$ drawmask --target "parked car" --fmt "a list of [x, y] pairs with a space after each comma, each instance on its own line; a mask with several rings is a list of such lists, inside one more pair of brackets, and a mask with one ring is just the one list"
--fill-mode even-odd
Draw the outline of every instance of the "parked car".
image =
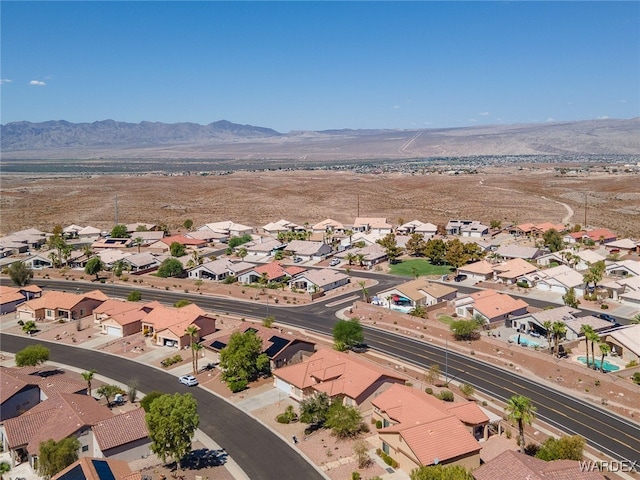
[[187, 386], [197, 386], [198, 384], [198, 380], [192, 375], [184, 375], [180, 377], [179, 378], [179, 382]]
[[468, 276], [463, 274], [459, 274], [455, 276], [454, 279], [455, 282], [461, 282], [467, 279], [468, 277]]
[[608, 321], [612, 323], [617, 323], [616, 319], [612, 316], [608, 314], [604, 313], [600, 313], [595, 316], [597, 317], [604, 320]]
[[294, 263], [300, 263], [302, 260], [302, 258], [300, 257], [295, 257], [294, 259]]
[[330, 266], [336, 266], [341, 263], [341, 260], [337, 258], [331, 259]]

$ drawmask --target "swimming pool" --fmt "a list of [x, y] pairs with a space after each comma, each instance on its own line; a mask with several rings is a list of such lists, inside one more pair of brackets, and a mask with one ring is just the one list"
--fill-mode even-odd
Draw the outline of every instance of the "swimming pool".
[[[522, 345], [534, 348], [535, 347], [539, 347], [540, 345], [539, 343], [528, 339], [525, 337], [521, 335], [520, 337], [519, 344]], [[518, 343], [518, 335], [514, 335], [510, 337], [511, 344], [512, 343]]]
[[[605, 360], [604, 363], [604, 370], [605, 372], [609, 372], [616, 371], [620, 369], [620, 367]], [[580, 356], [576, 358], [580, 362], [586, 365], [586, 356]], [[601, 365], [601, 361], [597, 359], [595, 361], [596, 369], [600, 369]], [[593, 364], [593, 360], [590, 360], [590, 365]]]

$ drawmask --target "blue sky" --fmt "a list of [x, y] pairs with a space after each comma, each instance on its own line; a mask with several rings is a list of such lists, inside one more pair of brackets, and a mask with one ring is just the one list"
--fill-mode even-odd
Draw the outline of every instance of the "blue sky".
[[430, 128], [632, 117], [640, 116], [640, 2], [208, 2], [65, 2], [1, 1], [1, 122], [61, 120], [88, 122], [100, 120], [210, 123], [219, 120], [269, 127], [280, 131], [343, 128]]

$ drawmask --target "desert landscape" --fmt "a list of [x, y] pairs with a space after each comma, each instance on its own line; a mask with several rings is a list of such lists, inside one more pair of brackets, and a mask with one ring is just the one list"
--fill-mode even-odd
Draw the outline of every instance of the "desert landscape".
[[224, 175], [171, 175], [160, 173], [129, 175], [3, 174], [0, 192], [2, 213], [1, 234], [32, 227], [50, 231], [54, 225], [90, 225], [107, 230], [112, 228], [115, 220], [115, 199], [118, 195], [118, 223], [146, 222], [167, 224], [170, 229], [178, 231], [186, 219], [191, 219], [196, 227], [208, 222], [231, 220], [256, 227], [284, 218], [293, 222], [312, 225], [329, 217], [348, 225], [357, 217], [385, 217], [393, 224], [414, 219], [444, 225], [449, 219], [464, 218], [484, 221], [500, 220], [503, 224], [549, 221], [584, 224], [585, 212], [588, 226], [609, 228], [622, 236], [640, 237], [640, 174], [610, 167], [586, 169], [567, 165], [567, 171], [560, 172], [557, 165], [527, 165], [482, 166], [471, 173], [427, 172], [422, 174], [397, 172], [362, 173], [352, 170], [337, 171], [315, 170], [237, 171]]

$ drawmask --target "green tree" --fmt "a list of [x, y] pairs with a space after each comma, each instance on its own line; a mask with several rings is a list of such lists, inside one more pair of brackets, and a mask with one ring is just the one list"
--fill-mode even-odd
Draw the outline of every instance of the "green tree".
[[182, 274], [183, 270], [183, 265], [178, 259], [174, 258], [166, 258], [161, 264], [158, 269], [157, 274], [158, 276], [163, 278], [174, 277]]
[[200, 352], [204, 349], [203, 345], [199, 343], [192, 343], [191, 346], [192, 352], [194, 352], [195, 362], [195, 370], [197, 373], [198, 369], [198, 364]]
[[52, 439], [40, 443], [38, 459], [38, 471], [39, 475], [48, 478], [52, 477], [73, 463], [78, 460], [81, 443], [76, 437], [72, 436], [56, 442]]
[[247, 243], [251, 241], [251, 235], [247, 234], [245, 234], [239, 237], [235, 236], [230, 238], [227, 245], [233, 249], [243, 244]]
[[127, 238], [128, 236], [126, 225], [118, 224], [113, 227], [111, 233], [111, 237], [114, 238]]
[[462, 394], [466, 397], [470, 397], [474, 395], [475, 390], [473, 386], [469, 383], [465, 383], [459, 387]]
[[235, 382], [241, 382], [240, 385], [256, 380], [260, 374], [269, 375], [269, 358], [263, 353], [262, 340], [252, 329], [244, 333], [236, 332], [232, 334], [227, 345], [220, 352], [220, 367], [222, 371], [222, 378], [231, 389]]
[[1, 475], [3, 479], [4, 478], [6, 473], [8, 473], [11, 469], [11, 465], [9, 462], [5, 461], [1, 461], [0, 464], [0, 477]]
[[191, 229], [193, 226], [193, 221], [190, 219], [186, 219], [183, 224], [183, 225], [186, 230], [191, 230]]
[[276, 250], [274, 254], [274, 260], [279, 261], [283, 259], [284, 257], [284, 253], [283, 251], [279, 249], [280, 250]]
[[353, 253], [350, 252], [346, 254], [344, 258], [347, 260], [349, 266], [351, 266], [355, 261], [356, 257], [357, 256]]
[[632, 324], [640, 324], [640, 313], [637, 314], [631, 318], [629, 323]]
[[366, 287], [366, 281], [362, 280], [358, 282], [358, 284], [361, 288], [362, 296], [363, 296], [362, 301], [368, 303], [369, 299], [368, 291]]
[[471, 261], [472, 262], [478, 261], [484, 257], [485, 253], [479, 245], [475, 242], [471, 242], [467, 243], [464, 243], [464, 253], [467, 258], [467, 262]]
[[140, 403], [141, 409], [142, 407], [145, 412], [149, 412], [151, 404], [159, 397], [165, 395], [165, 393], [158, 391], [151, 391], [143, 397]]
[[425, 245], [424, 254], [426, 256], [429, 258], [431, 263], [436, 265], [440, 265], [444, 263], [446, 254], [446, 246], [445, 242], [441, 239], [429, 239]]
[[22, 350], [16, 353], [15, 360], [16, 366], [20, 367], [27, 366], [37, 366], [49, 360], [50, 354], [50, 350], [46, 347], [40, 344], [32, 344], [34, 345], [29, 345]]
[[95, 275], [97, 281], [99, 278], [99, 273], [104, 270], [105, 266], [104, 262], [98, 257], [94, 257], [89, 259], [85, 266], [84, 272], [90, 275]]
[[493, 229], [500, 229], [501, 227], [501, 221], [496, 219], [494, 219], [490, 221], [490, 228]]
[[393, 264], [401, 254], [402, 250], [397, 244], [397, 240], [395, 235], [393, 233], [389, 233], [384, 237], [376, 242], [384, 248], [390, 263]]
[[577, 308], [580, 303], [576, 295], [575, 290], [572, 286], [562, 297], [564, 304], [568, 306], [573, 308]]
[[170, 252], [171, 256], [176, 257], [180, 257], [185, 255], [186, 253], [186, 249], [184, 245], [176, 241], [173, 241], [170, 245]]
[[111, 398], [115, 397], [116, 394], [124, 394], [124, 391], [119, 386], [110, 384], [106, 384], [99, 387], [96, 392], [101, 397], [105, 398], [108, 406], [111, 406]]
[[562, 238], [559, 232], [552, 228], [547, 231], [543, 234], [543, 238], [544, 244], [551, 252], [556, 252], [562, 250], [564, 246]]
[[183, 458], [191, 449], [191, 443], [196, 430], [199, 424], [199, 417], [197, 411], [197, 402], [189, 392], [183, 395], [177, 393], [173, 395], [161, 395], [152, 402], [145, 417], [151, 441], [151, 450], [160, 457], [164, 464], [168, 455], [179, 464]]
[[429, 384], [433, 385], [439, 380], [441, 373], [440, 368], [438, 364], [432, 364], [428, 371], [425, 374], [425, 379]]
[[324, 426], [332, 430], [332, 433], [339, 438], [353, 438], [363, 431], [364, 427], [362, 414], [356, 407], [344, 405], [341, 401], [331, 403]]
[[262, 322], [262, 326], [267, 327], [265, 328], [270, 328], [272, 327], [274, 322], [275, 322], [275, 317], [272, 315], [268, 315], [270, 316], [265, 317]]
[[174, 309], [175, 308], [181, 308], [191, 304], [192, 302], [186, 299], [181, 299], [177, 301], [173, 304]]
[[583, 459], [583, 455], [585, 444], [585, 439], [578, 435], [571, 436], [562, 436], [558, 439], [550, 437], [542, 444], [535, 457], [546, 461], [561, 460], [570, 460], [579, 461]]
[[300, 410], [300, 421], [304, 423], [316, 425], [323, 425], [327, 417], [331, 403], [329, 396], [324, 392], [318, 392], [313, 395], [305, 398], [301, 401], [299, 406]]
[[133, 302], [137, 302], [141, 300], [142, 296], [140, 291], [136, 290], [132, 290], [127, 297], [127, 301]]
[[141, 252], [141, 247], [144, 242], [144, 240], [142, 237], [138, 236], [133, 239], [133, 245], [137, 247], [138, 254], [139, 253]]
[[524, 428], [525, 425], [531, 425], [535, 417], [535, 413], [537, 409], [532, 403], [530, 399], [521, 395], [512, 396], [507, 402], [505, 409], [509, 420], [517, 423], [519, 434], [518, 444], [523, 450], [525, 445]]
[[92, 387], [92, 381], [97, 371], [92, 369], [92, 370], [81, 372], [81, 375], [83, 379], [87, 382], [87, 395], [91, 397]]
[[599, 284], [603, 277], [605, 269], [605, 261], [598, 261], [589, 266], [588, 270], [583, 274], [583, 279], [587, 287], [593, 283], [594, 290], [597, 294], [598, 283]]
[[412, 471], [410, 475], [410, 480], [473, 480], [474, 477], [462, 466], [458, 465], [445, 465], [437, 464], [439, 465], [426, 466], [422, 466]]
[[8, 273], [10, 277], [14, 284], [18, 286], [24, 286], [30, 282], [34, 275], [32, 268], [23, 262], [19, 261], [11, 264], [8, 268]]
[[545, 320], [542, 324], [543, 328], [545, 329], [547, 344], [549, 348], [549, 353], [553, 352], [552, 351], [552, 328], [553, 322], [550, 320]]
[[478, 330], [479, 328], [478, 322], [474, 319], [469, 320], [457, 320], [451, 323], [450, 328], [456, 340], [473, 340], [478, 338], [479, 334]]
[[352, 318], [348, 320], [338, 320], [333, 328], [334, 349], [344, 351], [362, 343], [364, 339], [364, 335], [362, 326], [357, 318]]
[[406, 252], [411, 256], [424, 256], [424, 252], [426, 247], [427, 242], [425, 240], [423, 235], [418, 233], [413, 233], [407, 241], [406, 244]]
[[468, 257], [465, 251], [465, 246], [460, 240], [456, 238], [447, 242], [446, 249], [445, 258], [448, 264], [452, 265], [456, 269], [466, 264], [468, 260]]

